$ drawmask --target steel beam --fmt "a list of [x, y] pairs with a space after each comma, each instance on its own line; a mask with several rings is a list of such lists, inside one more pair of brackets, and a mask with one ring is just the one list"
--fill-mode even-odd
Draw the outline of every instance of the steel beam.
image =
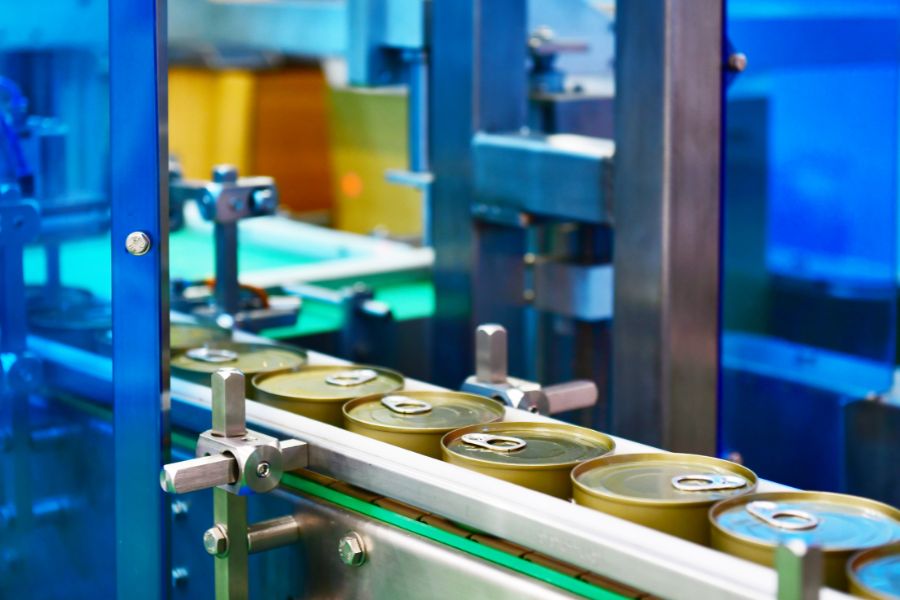
[[672, 450], [713, 454], [717, 451], [717, 412], [720, 254], [723, 19], [723, 0], [649, 0], [619, 3], [617, 15], [615, 205], [613, 359], [612, 432]]

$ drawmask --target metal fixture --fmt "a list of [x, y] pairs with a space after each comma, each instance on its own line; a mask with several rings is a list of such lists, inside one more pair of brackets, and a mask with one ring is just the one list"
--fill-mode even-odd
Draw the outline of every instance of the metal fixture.
[[160, 474], [161, 487], [171, 493], [183, 493], [213, 487], [215, 525], [204, 533], [203, 542], [206, 551], [215, 558], [216, 596], [219, 600], [248, 597], [248, 556], [250, 552], [295, 542], [299, 535], [299, 524], [291, 517], [268, 521], [251, 526], [247, 522], [247, 494], [268, 492], [277, 487], [283, 472], [307, 466], [307, 444], [294, 439], [282, 440], [246, 429], [245, 404], [245, 379], [243, 373], [235, 369], [221, 369], [212, 374], [212, 428], [200, 434], [196, 450], [198, 458], [165, 465]]
[[189, 570], [185, 567], [174, 567], [172, 570], [172, 583], [174, 587], [179, 587], [184, 585], [187, 583], [189, 576]]
[[350, 532], [341, 538], [338, 549], [342, 562], [347, 565], [357, 567], [362, 565], [366, 559], [366, 553], [364, 544], [362, 538], [355, 532]]
[[580, 380], [543, 387], [537, 383], [508, 376], [507, 347], [507, 332], [503, 326], [495, 324], [486, 324], [478, 327], [476, 333], [475, 353], [476, 357], [475, 374], [467, 378], [460, 390], [490, 397], [500, 401], [509, 406], [542, 414], [553, 414], [590, 407], [597, 403], [598, 391], [595, 383], [587, 380]]
[[736, 52], [729, 55], [727, 61], [727, 66], [729, 71], [736, 73], [742, 72], [746, 69], [748, 61], [747, 62], [747, 57], [744, 53]]
[[775, 565], [778, 575], [778, 583], [777, 600], [818, 600], [823, 576], [823, 559], [821, 550], [814, 546], [807, 546], [801, 539], [792, 539], [777, 548], [775, 555]]
[[150, 237], [145, 233], [141, 231], [135, 231], [128, 235], [125, 242], [125, 247], [130, 254], [136, 256], [141, 256], [146, 254], [150, 251], [152, 244]]

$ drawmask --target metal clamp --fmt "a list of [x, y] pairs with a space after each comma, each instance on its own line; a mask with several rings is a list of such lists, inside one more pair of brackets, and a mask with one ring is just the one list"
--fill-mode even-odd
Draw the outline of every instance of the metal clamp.
[[508, 406], [546, 415], [590, 407], [596, 403], [598, 396], [597, 386], [593, 381], [580, 380], [544, 387], [537, 383], [508, 376], [507, 341], [507, 332], [501, 324], [486, 324], [478, 327], [476, 331], [476, 374], [467, 378], [461, 387], [463, 391], [493, 398]]
[[709, 491], [738, 489], [747, 485], [747, 481], [741, 477], [729, 475], [709, 474], [686, 474], [676, 476], [671, 479], [671, 483], [674, 488], [680, 491], [692, 492], [699, 491]]
[[248, 526], [246, 496], [253, 493], [264, 493], [276, 488], [284, 472], [304, 467], [308, 464], [307, 443], [296, 440], [280, 440], [246, 429], [245, 406], [245, 377], [241, 371], [234, 369], [221, 369], [212, 374], [212, 428], [199, 436], [196, 452], [197, 458], [163, 466], [159, 483], [169, 493], [185, 493], [202, 489], [214, 488], [214, 526], [205, 532], [203, 541], [207, 552], [215, 556], [216, 598], [248, 598], [248, 556], [250, 552], [294, 542], [299, 535], [299, 526], [293, 516]]
[[480, 433], [469, 433], [461, 436], [461, 441], [467, 444], [496, 452], [511, 452], [523, 449], [527, 446], [527, 442], [523, 439], [514, 437]]
[[325, 382], [331, 385], [343, 387], [351, 387], [363, 384], [377, 379], [378, 373], [371, 369], [354, 369], [340, 372], [326, 377]]
[[800, 510], [783, 508], [778, 503], [767, 501], [755, 501], [747, 504], [745, 508], [748, 513], [759, 520], [775, 528], [791, 531], [801, 531], [815, 528], [821, 521], [818, 517], [809, 512]]
[[430, 403], [420, 400], [400, 395], [388, 395], [381, 398], [381, 404], [393, 412], [406, 415], [424, 414], [430, 412], [433, 408]]

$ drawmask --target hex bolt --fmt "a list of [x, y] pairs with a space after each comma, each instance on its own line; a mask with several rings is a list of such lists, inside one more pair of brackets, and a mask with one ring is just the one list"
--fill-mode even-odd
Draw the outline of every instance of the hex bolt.
[[355, 532], [350, 532], [341, 538], [339, 545], [339, 553], [341, 560], [345, 565], [357, 567], [362, 565], [366, 559], [366, 553], [364, 544], [362, 538]]
[[179, 518], [184, 518], [188, 514], [189, 510], [189, 504], [186, 502], [181, 500], [177, 500], [172, 502], [171, 506], [171, 510], [174, 517]]
[[204, 533], [203, 540], [204, 546], [208, 554], [218, 557], [224, 556], [228, 550], [228, 539], [226, 530], [222, 525], [218, 524], [209, 529]]
[[256, 468], [256, 473], [258, 477], [263, 478], [267, 478], [269, 475], [271, 470], [269, 462], [263, 461], [258, 464]]
[[127, 251], [132, 255], [137, 256], [141, 256], [146, 254], [150, 251], [152, 244], [150, 237], [145, 233], [140, 231], [136, 231], [129, 234], [126, 239], [125, 246]]

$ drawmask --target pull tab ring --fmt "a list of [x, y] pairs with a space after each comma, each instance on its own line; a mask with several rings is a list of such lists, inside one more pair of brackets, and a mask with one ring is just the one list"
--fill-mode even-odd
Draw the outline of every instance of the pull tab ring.
[[464, 443], [497, 452], [510, 452], [520, 450], [526, 447], [527, 441], [514, 437], [480, 433], [467, 433], [460, 438]]
[[185, 351], [186, 356], [191, 359], [203, 362], [216, 364], [236, 361], [240, 357], [238, 353], [232, 350], [221, 348], [199, 347]]
[[[812, 529], [819, 525], [820, 519], [811, 513], [806, 511], [782, 508], [778, 503], [767, 501], [755, 501], [747, 504], [745, 508], [748, 513], [759, 520], [775, 528], [791, 531], [798, 531]], [[796, 519], [792, 522], [785, 519]]]
[[395, 413], [407, 415], [423, 414], [431, 411], [433, 407], [430, 403], [421, 400], [400, 395], [389, 395], [382, 398], [380, 403]]
[[671, 483], [674, 488], [680, 491], [688, 492], [726, 490], [742, 488], [747, 485], [747, 481], [741, 477], [731, 475], [709, 474], [685, 474], [676, 476], [671, 479]]
[[331, 385], [343, 387], [350, 387], [360, 385], [376, 379], [378, 376], [377, 372], [371, 369], [354, 369], [339, 372], [326, 377], [325, 382]]

